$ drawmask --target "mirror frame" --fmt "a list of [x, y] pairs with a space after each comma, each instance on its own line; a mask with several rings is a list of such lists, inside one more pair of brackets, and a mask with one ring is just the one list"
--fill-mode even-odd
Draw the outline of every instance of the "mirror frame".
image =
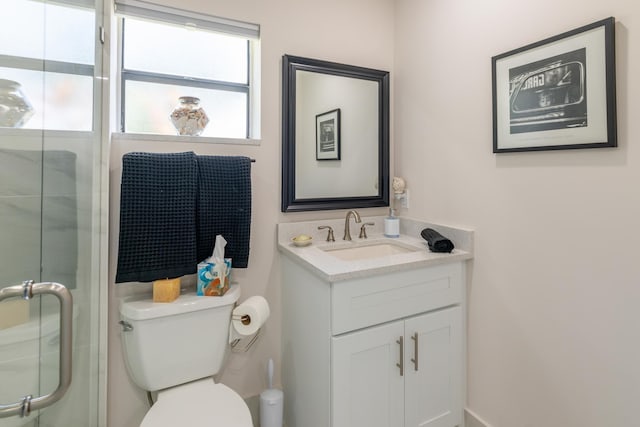
[[[389, 206], [389, 72], [367, 68], [289, 55], [284, 54], [282, 61], [283, 124], [282, 159], [282, 212], [361, 208]], [[296, 116], [296, 74], [299, 70], [353, 78], [370, 80], [378, 83], [378, 126], [379, 130], [378, 151], [378, 194], [374, 196], [340, 197], [330, 198], [296, 198], [295, 194]]]

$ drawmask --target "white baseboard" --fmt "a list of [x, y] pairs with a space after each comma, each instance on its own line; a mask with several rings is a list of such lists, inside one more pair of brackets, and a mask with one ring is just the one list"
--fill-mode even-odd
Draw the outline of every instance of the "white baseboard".
[[483, 420], [475, 413], [471, 410], [465, 407], [465, 427], [492, 427], [490, 424]]

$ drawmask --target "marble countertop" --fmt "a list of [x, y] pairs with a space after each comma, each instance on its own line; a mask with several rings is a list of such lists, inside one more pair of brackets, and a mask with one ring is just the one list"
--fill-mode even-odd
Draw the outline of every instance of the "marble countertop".
[[[350, 224], [352, 241], [342, 240], [344, 229], [344, 219], [336, 219], [321, 221], [295, 222], [278, 224], [278, 247], [280, 252], [307, 268], [326, 281], [333, 282], [388, 273], [397, 271], [471, 259], [473, 255], [473, 230], [444, 226], [402, 217], [400, 219], [400, 238], [388, 238], [383, 235], [384, 215], [374, 217], [362, 217], [362, 223], [356, 224], [352, 219]], [[340, 249], [386, 242], [394, 243], [400, 246], [416, 249], [413, 251], [366, 259], [343, 261], [330, 254], [326, 249]], [[429, 250], [426, 242], [419, 234], [424, 228], [432, 228], [451, 240], [455, 247], [452, 253], [434, 253]], [[292, 238], [304, 234], [313, 237], [310, 246], [300, 247], [293, 245]], [[327, 230], [318, 230], [317, 226], [327, 225], [333, 228], [336, 242], [326, 242]], [[366, 222], [373, 222], [374, 226], [367, 226], [367, 239], [359, 239], [360, 226]]]

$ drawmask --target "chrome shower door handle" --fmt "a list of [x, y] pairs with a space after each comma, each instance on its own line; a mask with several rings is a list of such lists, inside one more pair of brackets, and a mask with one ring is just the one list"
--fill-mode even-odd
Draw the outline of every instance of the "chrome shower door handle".
[[72, 324], [73, 302], [72, 296], [69, 290], [61, 284], [53, 282], [32, 283], [34, 281], [26, 281], [21, 285], [13, 286], [0, 289], [0, 301], [9, 298], [17, 297], [29, 300], [35, 295], [46, 294], [54, 295], [60, 303], [60, 321], [59, 328], [60, 332], [59, 347], [59, 380], [58, 387], [51, 393], [42, 396], [32, 397], [31, 395], [25, 396], [19, 401], [9, 404], [0, 404], [0, 418], [18, 415], [25, 418], [33, 411], [52, 405], [62, 398], [70, 386], [72, 379]]

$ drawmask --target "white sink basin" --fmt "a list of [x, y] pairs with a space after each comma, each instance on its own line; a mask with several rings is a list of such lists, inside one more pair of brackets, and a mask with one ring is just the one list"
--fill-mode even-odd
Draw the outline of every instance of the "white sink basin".
[[342, 246], [336, 247], [326, 247], [322, 248], [326, 253], [344, 261], [354, 261], [378, 258], [386, 257], [406, 253], [420, 251], [424, 249], [407, 245], [387, 241], [355, 246], [350, 245], [346, 247]]

